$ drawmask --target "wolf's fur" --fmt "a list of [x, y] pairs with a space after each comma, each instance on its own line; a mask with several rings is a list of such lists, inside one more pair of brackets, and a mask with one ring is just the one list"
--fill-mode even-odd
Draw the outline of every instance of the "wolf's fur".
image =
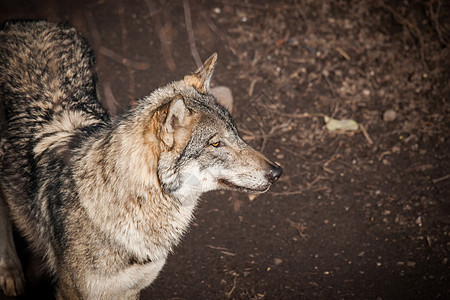
[[8, 22], [0, 32], [0, 99], [6, 121], [2, 146], [0, 186], [0, 225], [5, 224], [0, 231], [0, 286], [6, 294], [20, 293], [23, 289], [23, 277], [12, 239], [11, 226], [7, 219], [8, 214], [36, 252], [44, 256], [48, 270], [54, 276], [58, 299], [98, 299], [137, 298], [141, 290], [153, 281], [164, 264], [167, 256], [188, 226], [198, 199], [202, 193], [216, 189], [230, 189], [264, 193], [281, 174], [281, 169], [242, 141], [227, 110], [220, 106], [209, 92], [209, 84], [216, 58], [215, 54], [196, 72], [156, 90], [139, 101], [138, 106], [111, 121], [96, 97], [94, 59], [87, 42], [70, 26], [40, 22]]

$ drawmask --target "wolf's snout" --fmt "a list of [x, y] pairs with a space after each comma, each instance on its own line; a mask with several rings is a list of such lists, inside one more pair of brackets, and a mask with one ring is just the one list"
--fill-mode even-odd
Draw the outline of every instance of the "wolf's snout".
[[272, 184], [277, 181], [282, 174], [283, 171], [281, 167], [276, 164], [273, 164], [268, 174], [268, 181]]

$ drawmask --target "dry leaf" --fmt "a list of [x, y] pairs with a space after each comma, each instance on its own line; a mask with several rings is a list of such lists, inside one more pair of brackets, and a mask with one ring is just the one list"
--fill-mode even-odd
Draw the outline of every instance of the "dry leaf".
[[327, 116], [324, 116], [324, 120], [326, 124], [327, 129], [330, 131], [355, 131], [359, 129], [358, 123], [355, 121], [351, 119], [345, 119], [339, 120], [331, 118]]

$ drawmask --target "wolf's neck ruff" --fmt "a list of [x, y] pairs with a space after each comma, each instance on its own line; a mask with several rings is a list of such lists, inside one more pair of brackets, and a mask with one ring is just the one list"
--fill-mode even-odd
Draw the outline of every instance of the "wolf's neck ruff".
[[[149, 257], [153, 261], [164, 258], [178, 241], [192, 217], [192, 211], [200, 194], [196, 195], [192, 205], [185, 205], [185, 199], [164, 191], [160, 181], [170, 181], [168, 173], [158, 175], [158, 166], [165, 163], [162, 157], [164, 152], [168, 157], [167, 161], [173, 162], [177, 160], [170, 156], [179, 157], [183, 146], [179, 135], [172, 141], [173, 145], [166, 145], [162, 137], [163, 126], [156, 118], [160, 118], [157, 113], [138, 107], [116, 123], [112, 128], [106, 128], [85, 142], [77, 152], [74, 162], [75, 174], [77, 178], [80, 202], [89, 218], [105, 233], [137, 256]], [[179, 174], [173, 173], [174, 181], [179, 181]], [[148, 216], [164, 216], [164, 218], [152, 218]], [[168, 172], [174, 166], [168, 165]], [[173, 151], [167, 152], [170, 146]]]

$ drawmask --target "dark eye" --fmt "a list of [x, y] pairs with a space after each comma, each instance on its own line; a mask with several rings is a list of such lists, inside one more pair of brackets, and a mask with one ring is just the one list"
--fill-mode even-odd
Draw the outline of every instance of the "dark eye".
[[212, 146], [216, 148], [221, 146], [223, 144], [219, 141], [218, 141], [214, 143], [209, 144]]

